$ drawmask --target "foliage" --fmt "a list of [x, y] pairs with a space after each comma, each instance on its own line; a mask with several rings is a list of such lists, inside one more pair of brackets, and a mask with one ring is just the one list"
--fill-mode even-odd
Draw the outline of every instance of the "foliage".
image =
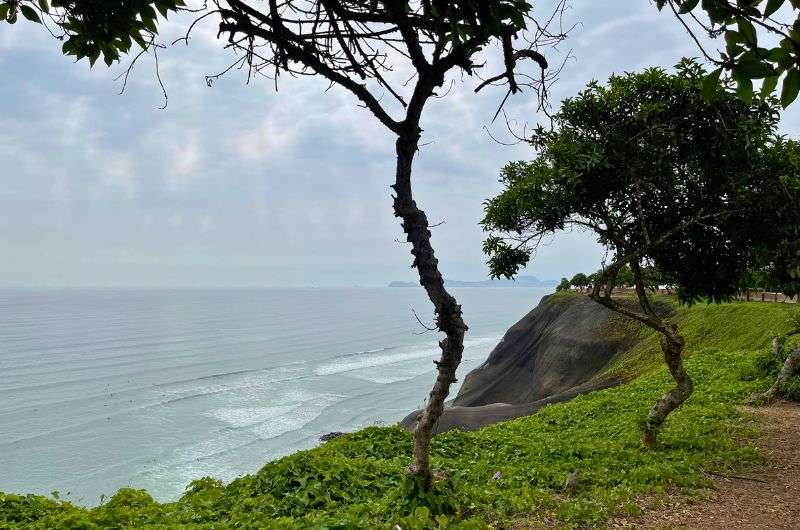
[[778, 113], [771, 99], [747, 105], [719, 84], [715, 90], [716, 98], [709, 102], [702, 94], [703, 69], [693, 61], [684, 60], [674, 75], [657, 68], [611, 77], [606, 86], [593, 82], [575, 98], [566, 99], [554, 119], [556, 126], [552, 131], [539, 127], [530, 141], [539, 156], [532, 162], [511, 162], [501, 171], [502, 193], [486, 202], [483, 227], [491, 233], [484, 246], [493, 276], [513, 276], [525, 264], [543, 236], [572, 226], [596, 232], [599, 242], [614, 251], [620, 266], [633, 260], [654, 265], [662, 281], [677, 286], [683, 301], [725, 300], [736, 292], [753, 247], [774, 247], [783, 230], [796, 231], [800, 224], [790, 205], [779, 209], [783, 218], [765, 211], [797, 194], [799, 170], [790, 157], [781, 159], [777, 154], [795, 148], [775, 135]]
[[[787, 307], [782, 304], [734, 304], [678, 308], [677, 322], [684, 328], [691, 356], [686, 366], [697, 383], [697, 391], [662, 433], [662, 445], [657, 451], [641, 451], [637, 424], [646, 414], [642, 406], [663, 393], [670, 380], [665, 370], [639, 366], [648, 372], [625, 386], [584, 395], [568, 403], [547, 406], [534, 416], [491, 426], [476, 432], [450, 432], [435, 437], [432, 449], [433, 466], [445, 470], [429, 498], [421, 499], [412, 494], [404, 478], [411, 438], [402, 429], [372, 427], [333, 440], [317, 448], [291, 455], [267, 464], [260, 471], [224, 485], [209, 478], [190, 483], [185, 495], [176, 502], [160, 504], [141, 490], [122, 489], [101, 506], [86, 510], [61, 500], [29, 495], [0, 494], [0, 528], [15, 530], [127, 528], [148, 529], [194, 529], [263, 528], [267, 529], [346, 528], [389, 528], [397, 524], [404, 529], [482, 529], [523, 517], [533, 526], [547, 519], [567, 528], [602, 526], [614, 514], [639, 512], [636, 498], [678, 488], [690, 495], [710, 485], [704, 470], [726, 471], [760, 462], [758, 454], [749, 443], [757, 433], [749, 419], [737, 413], [737, 405], [755, 391], [765, 389], [772, 381], [757, 370], [756, 361], [764, 355], [772, 328], [786, 326]], [[563, 481], [576, 467], [581, 469], [581, 481], [572, 496], [561, 495]]]
[[123, 55], [129, 53], [135, 41], [143, 51], [148, 48], [157, 34], [158, 13], [166, 19], [169, 13], [177, 11], [185, 6], [184, 0], [51, 0], [7, 0], [0, 3], [0, 23], [4, 20], [11, 24], [15, 23], [20, 12], [27, 20], [41, 24], [51, 23], [56, 29], [57, 35], [64, 42], [62, 48], [63, 54], [73, 56], [78, 60], [88, 58], [92, 66], [102, 54], [105, 63], [109, 66]]
[[570, 281], [566, 278], [562, 278], [556, 289], [557, 292], [565, 291], [569, 291], [572, 285]]
[[[787, 107], [796, 99], [800, 88], [800, 1], [796, 0], [687, 0], [657, 0], [656, 5], [660, 10], [668, 6], [694, 38], [706, 58], [718, 66], [707, 78], [708, 84], [712, 86], [718, 81], [723, 70], [730, 72], [738, 87], [737, 92], [748, 104], [754, 97], [753, 80], [762, 80], [761, 96], [772, 94], [783, 76], [780, 98], [783, 107]], [[703, 47], [695, 36], [695, 32], [700, 32], [712, 39], [724, 37], [725, 51], [714, 57]], [[702, 23], [696, 13], [704, 12], [711, 24]]]
[[576, 273], [570, 281], [571, 285], [577, 288], [582, 289], [589, 284], [589, 279], [586, 274], [582, 273]]
[[[792, 306], [788, 304], [773, 304], [749, 303], [741, 302], [696, 306], [677, 305], [673, 307], [675, 314], [673, 321], [679, 325], [686, 344], [687, 352], [703, 348], [712, 348], [724, 351], [736, 350], [744, 344], [751, 345], [753, 349], [766, 351], [770, 346], [772, 337], [790, 332], [793, 328], [791, 322]], [[597, 376], [598, 381], [615, 376], [627, 381], [641, 374], [657, 368], [663, 364], [663, 354], [660, 344], [660, 335], [649, 328], [632, 322], [625, 317], [618, 317], [616, 326], [625, 327], [626, 333], [638, 335], [641, 340], [628, 351], [622, 353], [610, 363], [606, 370]], [[653, 298], [658, 305], [669, 303], [673, 297], [658, 295]]]
[[750, 225], [761, 231], [760, 237], [752, 238], [752, 250], [748, 257], [748, 269], [745, 280], [755, 283], [746, 284], [742, 287], [756, 286], [783, 293], [790, 297], [800, 294], [800, 209], [795, 205], [800, 204], [800, 176], [797, 170], [800, 166], [800, 145], [797, 141], [788, 140], [773, 143], [762, 154], [762, 175], [774, 178], [760, 178], [764, 194], [752, 203], [751, 218], [761, 221]]

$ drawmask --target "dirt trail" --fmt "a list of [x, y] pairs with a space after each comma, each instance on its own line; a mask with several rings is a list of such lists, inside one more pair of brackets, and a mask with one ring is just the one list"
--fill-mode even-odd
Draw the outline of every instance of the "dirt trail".
[[749, 410], [762, 417], [766, 436], [760, 446], [768, 458], [768, 467], [759, 475], [746, 475], [749, 479], [717, 477], [713, 494], [709, 500], [690, 504], [680, 500], [664, 506], [637, 519], [616, 522], [615, 528], [624, 528], [723, 530], [765, 529], [776, 530], [800, 530], [800, 404], [778, 403], [771, 406]]

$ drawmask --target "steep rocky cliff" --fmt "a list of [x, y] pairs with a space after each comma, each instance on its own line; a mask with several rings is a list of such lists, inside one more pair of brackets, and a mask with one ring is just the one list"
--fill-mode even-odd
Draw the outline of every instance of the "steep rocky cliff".
[[[485, 362], [466, 376], [460, 390], [437, 424], [436, 433], [456, 428], [473, 430], [494, 422], [531, 414], [546, 404], [570, 399], [581, 393], [618, 384], [619, 380], [598, 378], [614, 357], [634, 346], [639, 340], [638, 334], [630, 331], [631, 327], [624, 325], [623, 319], [585, 296], [571, 295], [553, 295], [543, 298], [539, 305], [508, 330]], [[401, 422], [404, 427], [412, 429], [419, 411], [414, 411]], [[670, 311], [665, 305], [661, 311]]]

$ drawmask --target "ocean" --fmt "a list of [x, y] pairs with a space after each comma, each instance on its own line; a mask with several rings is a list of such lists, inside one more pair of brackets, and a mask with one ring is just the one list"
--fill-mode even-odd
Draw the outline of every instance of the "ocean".
[[[0, 491], [45, 494], [58, 491], [61, 497], [83, 505], [95, 505], [121, 487], [145, 488], [161, 502], [178, 498], [191, 480], [209, 475], [227, 482], [242, 474], [254, 472], [271, 459], [319, 444], [319, 436], [332, 431], [351, 431], [369, 425], [394, 423], [423, 404], [435, 376], [433, 360], [438, 358], [437, 334], [424, 332], [411, 311], [415, 310], [424, 321], [432, 319], [432, 309], [421, 288], [304, 289], [84, 289], [0, 290]], [[535, 306], [548, 289], [531, 288], [454, 288], [469, 327], [459, 378], [483, 361], [507, 329]]]

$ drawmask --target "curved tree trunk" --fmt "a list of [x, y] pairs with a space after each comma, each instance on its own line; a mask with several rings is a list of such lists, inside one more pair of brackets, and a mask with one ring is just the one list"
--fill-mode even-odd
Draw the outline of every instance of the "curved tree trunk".
[[676, 383], [675, 387], [658, 401], [650, 411], [644, 431], [643, 441], [646, 446], [651, 448], [656, 445], [658, 432], [669, 414], [680, 406], [689, 398], [693, 391], [693, 382], [685, 370], [682, 361], [682, 354], [685, 342], [683, 338], [678, 334], [676, 326], [669, 324], [665, 324], [664, 329], [659, 330], [662, 334], [661, 345], [665, 361], [672, 376]]
[[413, 266], [418, 270], [420, 281], [434, 306], [437, 328], [447, 335], [440, 343], [441, 357], [436, 363], [438, 372], [426, 406], [419, 418], [414, 433], [412, 461], [406, 471], [426, 490], [431, 486], [431, 474], [429, 462], [429, 447], [432, 436], [432, 430], [442, 413], [451, 384], [456, 381], [455, 372], [461, 361], [463, 350], [463, 340], [467, 327], [463, 321], [461, 307], [453, 296], [447, 292], [430, 240], [431, 235], [426, 214], [418, 208], [413, 198], [411, 184], [412, 164], [418, 145], [420, 133], [418, 126], [399, 134], [396, 144], [397, 157], [396, 180], [392, 187], [395, 191], [394, 208], [395, 215], [402, 219], [402, 226], [408, 241], [412, 244]]
[[[778, 376], [770, 388], [762, 394], [754, 396], [751, 401], [762, 404], [768, 404], [774, 401], [778, 398], [783, 387], [789, 382], [790, 378], [800, 371], [800, 346], [797, 346], [790, 354], [787, 358]], [[780, 354], [781, 344], [779, 337], [774, 337], [772, 343], [773, 354], [776, 356]]]
[[[618, 313], [639, 321], [662, 335], [661, 345], [665, 361], [677, 386], [659, 400], [650, 411], [644, 430], [643, 443], [650, 448], [656, 446], [658, 432], [669, 414], [684, 403], [693, 392], [693, 382], [685, 370], [682, 361], [682, 354], [685, 342], [674, 324], [663, 321], [653, 309], [646, 291], [641, 265], [638, 260], [631, 260], [629, 264], [635, 277], [634, 286], [642, 313], [636, 311], [615, 300], [611, 296], [621, 264], [618, 260], [608, 267], [605, 277], [606, 286], [604, 295], [599, 284], [589, 296], [599, 303]], [[619, 253], [624, 254], [622, 245], [619, 245]]]

